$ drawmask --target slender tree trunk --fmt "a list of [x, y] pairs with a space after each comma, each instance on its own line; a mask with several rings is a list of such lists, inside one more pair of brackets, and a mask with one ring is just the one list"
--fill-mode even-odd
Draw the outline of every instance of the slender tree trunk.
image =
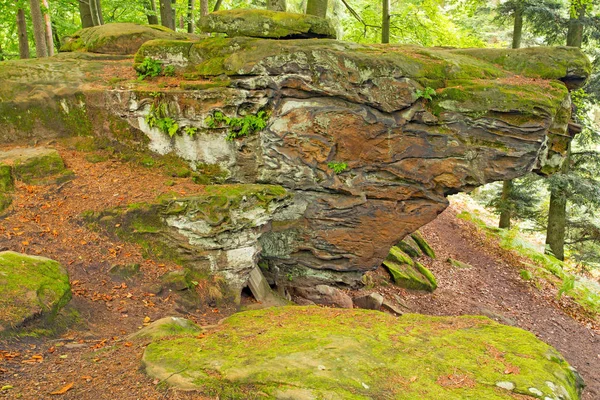
[[[566, 208], [567, 202], [567, 196], [564, 188], [554, 188], [551, 190], [550, 203], [548, 217], [548, 223], [546, 241], [555, 257], [560, 260], [564, 260], [564, 248], [566, 228], [567, 212]], [[570, 157], [571, 149], [570, 145], [567, 151], [567, 155], [560, 173], [565, 174], [569, 172], [570, 168]]]
[[43, 16], [41, 11], [40, 0], [30, 0], [30, 9], [34, 33], [36, 52], [37, 57], [39, 58], [48, 56], [47, 46], [46, 41], [46, 37], [44, 25], [44, 21]]
[[42, 0], [42, 4], [43, 4], [45, 9], [44, 16], [45, 27], [46, 41], [47, 46], [48, 56], [54, 56], [54, 48], [53, 33], [51, 21], [49, 11], [49, 5], [48, 0]]
[[567, 46], [580, 47], [582, 46], [583, 28], [584, 24], [582, 23], [585, 17], [586, 7], [585, 5], [579, 8], [575, 16], [572, 15], [569, 21], [568, 33], [567, 34]]
[[382, 43], [387, 45], [390, 41], [390, 0], [383, 0], [382, 15]]
[[283, 11], [283, 12], [287, 11], [287, 7], [286, 0], [267, 0], [267, 9], [275, 11]]
[[513, 32], [512, 49], [516, 49], [521, 47], [522, 34], [523, 22], [523, 12], [522, 8], [518, 8], [515, 12], [514, 17], [514, 27]]
[[193, 33], [194, 31], [194, 4], [195, 0], [188, 0], [188, 4], [187, 23], [187, 32], [189, 33]]
[[210, 10], [209, 9], [209, 4], [208, 0], [200, 0], [200, 14], [201, 16], [205, 16], [209, 14]]
[[146, 11], [147, 20], [150, 25], [157, 25], [159, 24], [156, 7], [156, 3], [155, 0], [146, 0], [148, 1], [144, 2], [144, 7]]
[[61, 45], [61, 41], [59, 36], [57, 32], [56, 26], [53, 22], [53, 29], [54, 43], [57, 49], [60, 49]]
[[82, 24], [82, 28], [86, 28], [94, 26], [94, 22], [93, 20], [89, 2], [93, 1], [91, 0], [79, 0], [79, 10], [81, 22]]
[[96, 10], [98, 15], [98, 19], [99, 25], [103, 25], [104, 24], [103, 13], [101, 4], [101, 0], [95, 0], [96, 2]]
[[501, 199], [502, 208], [501, 211], [499, 224], [499, 228], [510, 229], [511, 225], [511, 218], [512, 214], [510, 205], [513, 188], [513, 184], [512, 180], [503, 181], [503, 185]]
[[219, 11], [220, 7], [221, 7], [222, 3], [223, 0], [217, 0], [214, 7], [213, 12]]
[[30, 58], [29, 44], [28, 39], [26, 21], [24, 12], [22, 8], [17, 9], [17, 25], [19, 44], [19, 54], [21, 59], [26, 59]]
[[97, 26], [100, 25], [99, 19], [98, 16], [97, 4], [96, 0], [88, 0], [89, 4], [90, 12], [92, 20], [93, 26]]
[[175, 28], [174, 20], [171, 5], [171, 0], [160, 0], [160, 6], [161, 24], [164, 26], [174, 30]]
[[327, 14], [328, 2], [328, 0], [308, 0], [306, 11], [306, 14], [314, 15], [325, 18]]

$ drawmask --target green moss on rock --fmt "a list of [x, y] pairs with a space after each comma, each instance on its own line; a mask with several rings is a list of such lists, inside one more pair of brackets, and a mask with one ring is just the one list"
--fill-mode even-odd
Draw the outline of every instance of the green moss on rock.
[[243, 36], [265, 38], [336, 38], [336, 31], [327, 19], [311, 15], [256, 9], [235, 9], [215, 12], [201, 18], [199, 24], [201, 31], [224, 33], [230, 37]]
[[429, 244], [421, 234], [421, 233], [417, 231], [412, 234], [411, 235], [412, 238], [417, 244], [424, 254], [431, 258], [435, 259], [436, 257], [434, 250], [433, 250]]
[[[290, 398], [399, 399], [435, 399], [456, 400], [463, 399], [510, 400], [520, 395], [579, 400], [576, 378], [566, 362], [553, 348], [539, 340], [532, 334], [517, 328], [501, 325], [485, 317], [434, 317], [412, 314], [406, 314], [398, 318], [376, 311], [331, 309], [314, 307], [280, 307], [234, 314], [209, 335], [198, 338], [186, 337], [155, 341], [146, 348], [142, 361], [148, 375], [178, 388], [199, 390], [202, 394], [232, 399]], [[539, 390], [543, 396], [533, 396], [531, 388]], [[499, 387], [508, 380], [510, 390]], [[509, 368], [516, 372], [508, 375], [504, 372]]]
[[193, 337], [197, 336], [203, 332], [203, 329], [191, 321], [180, 317], [166, 317], [153, 322], [139, 331], [129, 336], [130, 339], [139, 340], [139, 339], [150, 340], [154, 340], [172, 337]]
[[55, 317], [59, 310], [67, 304], [71, 297], [70, 287], [68, 274], [58, 262], [45, 258], [16, 253], [11, 251], [0, 252], [0, 331], [8, 330], [20, 327], [25, 323], [38, 318], [49, 322]]
[[130, 23], [111, 23], [83, 29], [78, 31], [66, 40], [59, 50], [63, 52], [82, 51], [96, 53], [126, 55], [134, 54], [144, 42], [155, 39], [170, 39], [175, 40], [184, 39], [188, 39], [187, 35], [177, 33], [165, 27], [153, 25], [145, 25]]

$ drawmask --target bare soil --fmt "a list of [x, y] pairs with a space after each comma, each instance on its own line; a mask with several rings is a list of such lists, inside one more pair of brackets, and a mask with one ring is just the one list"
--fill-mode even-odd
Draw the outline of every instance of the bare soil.
[[[0, 250], [11, 250], [49, 257], [61, 262], [69, 271], [74, 296], [69, 307], [79, 313], [79, 322], [58, 337], [36, 337], [0, 341], [0, 398], [39, 399], [55, 398], [74, 399], [202, 399], [197, 394], [175, 391], [145, 376], [139, 365], [145, 343], [130, 342], [127, 337], [148, 322], [170, 315], [187, 317], [202, 325], [210, 325], [236, 311], [230, 306], [212, 307], [208, 304], [192, 312], [180, 309], [171, 294], [152, 295], [149, 290], [166, 271], [178, 269], [177, 265], [144, 259], [138, 246], [120, 241], [88, 229], [80, 217], [83, 212], [151, 200], [162, 194], [173, 191], [189, 195], [203, 189], [186, 179], [167, 177], [157, 169], [111, 159], [100, 162], [90, 162], [87, 153], [76, 151], [64, 144], [53, 143], [76, 176], [72, 181], [48, 186], [28, 186], [18, 182], [14, 201], [8, 214], [0, 220]], [[439, 288], [433, 294], [403, 290], [392, 285], [373, 288], [386, 296], [398, 295], [412, 312], [436, 315], [481, 314], [532, 331], [541, 339], [556, 347], [583, 376], [588, 384], [583, 400], [600, 400], [600, 333], [594, 321], [581, 315], [570, 302], [557, 303], [551, 291], [540, 290], [520, 279], [518, 260], [496, 247], [470, 224], [456, 218], [456, 212], [451, 208], [421, 230], [439, 256], [437, 260], [421, 259], [438, 277]], [[129, 281], [114, 281], [107, 272], [113, 264], [141, 264], [141, 274]], [[469, 264], [471, 269], [455, 269], [445, 261], [449, 256]], [[381, 281], [390, 280], [381, 268], [370, 275]]]

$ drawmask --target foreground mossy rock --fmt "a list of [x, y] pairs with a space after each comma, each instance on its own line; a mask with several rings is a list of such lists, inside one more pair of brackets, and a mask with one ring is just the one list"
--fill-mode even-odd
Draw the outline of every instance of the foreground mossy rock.
[[410, 256], [402, 251], [399, 247], [395, 246], [390, 249], [388, 257], [383, 261], [383, 265], [387, 268], [395, 284], [402, 287], [409, 289], [433, 291], [437, 288], [437, 281], [434, 275], [424, 266], [418, 262], [413, 261]]
[[58, 175], [67, 175], [69, 174], [59, 153], [55, 149], [40, 147], [34, 148], [18, 148], [7, 151], [0, 151], [0, 163], [8, 164], [12, 166], [12, 173], [16, 179], [29, 184], [44, 183], [46, 182], [45, 178]]
[[56, 315], [69, 301], [71, 297], [69, 278], [65, 269], [57, 262], [47, 258], [22, 254], [10, 251], [0, 252], [0, 331], [18, 328], [25, 323], [38, 319], [50, 322]]
[[244, 36], [262, 38], [327, 38], [336, 39], [336, 31], [327, 19], [311, 15], [255, 9], [235, 9], [215, 12], [201, 18], [199, 26], [202, 31], [209, 32], [226, 33], [229, 37]]
[[432, 317], [408, 313], [398, 318], [377, 311], [332, 309], [313, 307], [282, 307], [239, 313], [228, 318], [212, 332], [200, 338], [186, 337], [155, 341], [146, 348], [142, 361], [149, 375], [177, 388], [197, 390], [206, 395], [235, 399], [359, 399], [452, 400], [475, 399], [493, 400], [522, 398], [579, 399], [575, 374], [556, 350], [536, 338], [533, 334], [517, 328], [504, 326], [484, 317]]
[[188, 35], [177, 33], [168, 28], [158, 25], [144, 25], [132, 23], [110, 23], [103, 25], [81, 29], [68, 38], [63, 44], [60, 49], [61, 52], [82, 51], [96, 53], [122, 55], [129, 55], [133, 54], [147, 41], [156, 39], [184, 40], [188, 39]]
[[412, 232], [411, 237], [418, 246], [423, 253], [429, 257], [435, 259], [436, 257], [434, 250], [432, 248], [420, 232], [417, 231], [413, 233]]
[[203, 329], [191, 321], [180, 317], [165, 317], [153, 322], [139, 331], [129, 336], [130, 339], [148, 339], [153, 340], [176, 336], [180, 337], [185, 336], [197, 336], [203, 332]]

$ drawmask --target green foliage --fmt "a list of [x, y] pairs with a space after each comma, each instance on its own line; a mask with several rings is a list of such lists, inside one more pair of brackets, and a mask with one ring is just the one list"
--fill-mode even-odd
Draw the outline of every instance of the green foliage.
[[170, 65], [164, 67], [163, 72], [164, 76], [168, 76], [170, 77], [175, 76], [175, 71], [174, 66]]
[[415, 93], [418, 100], [422, 98], [430, 101], [437, 95], [436, 90], [430, 87], [426, 87], [425, 89], [421, 90], [422, 89], [417, 89]]
[[266, 127], [269, 115], [264, 111], [260, 111], [255, 115], [248, 114], [243, 117], [236, 117], [232, 118], [225, 115], [221, 112], [217, 111], [213, 115], [209, 115], [205, 120], [206, 125], [210, 128], [229, 127], [229, 131], [226, 137], [226, 140], [231, 141], [237, 138], [244, 137], [261, 130]]
[[161, 75], [162, 69], [162, 65], [161, 61], [155, 60], [148, 57], [145, 57], [142, 63], [141, 63], [135, 68], [137, 72], [139, 81], [149, 77], [156, 77]]
[[563, 294], [570, 294], [568, 293], [575, 289], [575, 276], [571, 275], [564, 277], [562, 285], [557, 294], [557, 298], [559, 299], [561, 298]]
[[183, 128], [185, 134], [186, 134], [191, 137], [193, 137], [195, 136], [197, 132], [197, 127], [187, 126]]
[[179, 129], [179, 125], [177, 124], [175, 120], [168, 116], [168, 104], [165, 102], [159, 102], [152, 103], [149, 114], [145, 118], [146, 123], [151, 127], [156, 127], [162, 132], [168, 134], [171, 138], [176, 134]]
[[343, 162], [330, 162], [326, 165], [331, 169], [337, 174], [339, 174], [345, 171], [348, 167], [347, 163]]

